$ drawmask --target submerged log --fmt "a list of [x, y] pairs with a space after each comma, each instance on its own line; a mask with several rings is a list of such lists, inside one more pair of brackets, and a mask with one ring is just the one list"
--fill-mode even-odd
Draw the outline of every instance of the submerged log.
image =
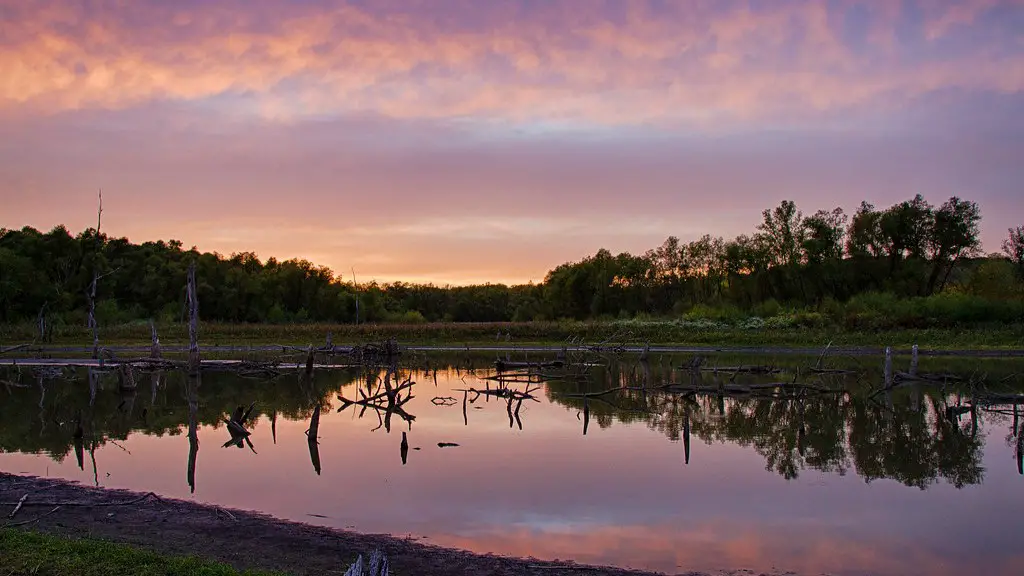
[[529, 368], [560, 368], [565, 366], [565, 362], [561, 360], [557, 360], [545, 362], [517, 362], [498, 359], [494, 362], [495, 367], [498, 372], [504, 372], [510, 370]]

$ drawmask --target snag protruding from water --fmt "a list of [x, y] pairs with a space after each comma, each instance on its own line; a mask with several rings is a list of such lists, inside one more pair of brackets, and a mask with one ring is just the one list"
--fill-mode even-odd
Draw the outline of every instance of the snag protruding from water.
[[197, 373], [200, 369], [201, 364], [200, 351], [198, 341], [198, 303], [196, 281], [195, 275], [196, 271], [196, 266], [194, 261], [189, 265], [187, 277], [186, 295], [189, 318], [189, 346], [188, 369], [190, 373]]

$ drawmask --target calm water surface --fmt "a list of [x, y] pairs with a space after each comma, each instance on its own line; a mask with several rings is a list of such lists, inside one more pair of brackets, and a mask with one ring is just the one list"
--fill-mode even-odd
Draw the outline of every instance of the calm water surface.
[[[1024, 530], [1024, 477], [1020, 473], [1018, 434], [1024, 422], [1008, 404], [947, 417], [947, 408], [971, 404], [965, 387], [913, 386], [869, 397], [881, 375], [800, 377], [802, 382], [851, 391], [845, 394], [783, 393], [758, 398], [659, 393], [653, 387], [669, 381], [693, 385], [695, 376], [673, 367], [686, 359], [665, 356], [644, 366], [629, 358], [593, 370], [590, 378], [533, 385], [534, 399], [515, 403], [462, 390], [493, 387], [491, 359], [417, 360], [416, 367], [399, 368], [401, 380], [413, 379], [412, 398], [386, 422], [376, 410], [344, 405], [338, 394], [353, 400], [384, 376], [384, 370], [322, 370], [309, 382], [292, 373], [270, 381], [206, 372], [196, 387], [178, 373], [143, 374], [136, 394], [118, 393], [114, 374], [101, 375], [93, 402], [86, 376], [41, 381], [27, 369], [15, 377], [25, 386], [0, 392], [0, 469], [250, 509], [313, 524], [425, 538], [427, 542], [477, 551], [667, 571], [776, 568], [810, 574], [1013, 574], [1024, 562], [1019, 540]], [[1006, 361], [925, 360], [921, 369], [955, 373], [1011, 387], [1022, 367]], [[224, 421], [236, 407], [256, 402], [250, 445], [234, 443]], [[792, 380], [792, 373], [736, 376], [704, 372], [699, 384], [730, 387]], [[571, 394], [647, 383], [648, 390], [622, 390], [586, 401]], [[316, 404], [320, 404], [319, 443], [312, 451], [305, 434]], [[745, 358], [742, 363], [813, 365], [814, 359]], [[199, 449], [193, 451], [188, 437], [190, 399], [194, 403]], [[73, 433], [80, 414], [86, 436], [77, 446]], [[740, 360], [717, 357], [711, 363], [736, 365]], [[403, 459], [402, 431], [410, 447]]]

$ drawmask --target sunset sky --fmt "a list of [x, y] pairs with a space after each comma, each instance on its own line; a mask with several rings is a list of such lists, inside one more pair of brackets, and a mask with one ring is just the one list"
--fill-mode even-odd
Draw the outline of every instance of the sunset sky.
[[104, 231], [136, 241], [175, 238], [204, 250], [257, 252], [261, 257], [303, 257], [363, 280], [451, 283], [540, 281], [551, 267], [598, 250], [643, 252], [674, 234], [687, 241], [706, 233], [727, 236], [752, 231], [763, 209], [792, 198], [805, 213], [841, 206], [851, 213], [863, 198], [883, 207], [920, 193], [937, 205], [953, 194], [977, 201], [982, 209], [984, 249], [995, 252], [1008, 227], [1024, 224], [1024, 0], [746, 0], [479, 0], [234, 0], [222, 1], [90, 0], [72, 1], [0, 0], [0, 227], [95, 226], [96, 189], [104, 189]]

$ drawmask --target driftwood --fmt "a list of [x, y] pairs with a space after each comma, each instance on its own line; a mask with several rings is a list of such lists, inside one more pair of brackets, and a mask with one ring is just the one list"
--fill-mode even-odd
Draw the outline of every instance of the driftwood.
[[526, 368], [560, 368], [565, 366], [565, 361], [559, 360], [544, 362], [516, 362], [498, 359], [494, 364], [497, 371], [502, 372]]

